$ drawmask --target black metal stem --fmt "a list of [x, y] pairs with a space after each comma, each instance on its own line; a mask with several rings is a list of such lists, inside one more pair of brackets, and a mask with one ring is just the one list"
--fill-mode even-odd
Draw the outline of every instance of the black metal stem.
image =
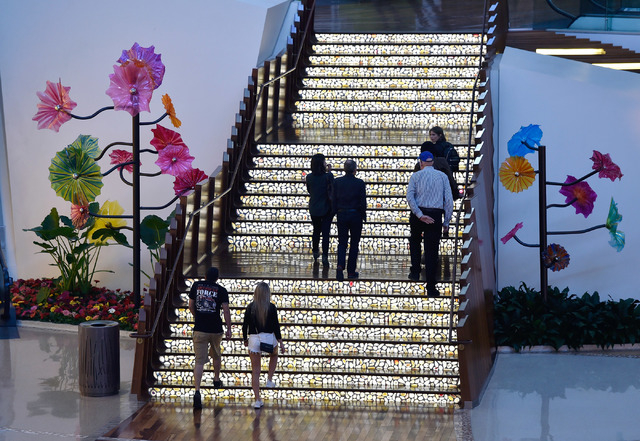
[[133, 163], [133, 161], [129, 161], [129, 162], [120, 163], [115, 165], [110, 169], [101, 175], [103, 176], [103, 177], [108, 175], [118, 168], [120, 168], [120, 172], [122, 176], [122, 170], [124, 170], [124, 167], [128, 165], [132, 165]]
[[164, 209], [168, 207], [174, 202], [182, 196], [187, 190], [184, 191], [177, 195], [166, 204], [162, 206], [154, 207], [140, 207], [141, 210], [159, 210]]
[[541, 292], [545, 303], [547, 302], [547, 288], [548, 278], [547, 269], [542, 260], [542, 253], [547, 247], [547, 231], [546, 190], [546, 146], [539, 146], [538, 150], [539, 168], [539, 224], [539, 241], [540, 251], [539, 256]]
[[103, 112], [107, 110], [111, 110], [114, 109], [114, 106], [108, 106], [100, 109], [91, 115], [87, 116], [81, 116], [75, 115], [69, 112], [67, 112], [72, 118], [82, 120], [86, 120], [94, 118], [94, 117]]
[[134, 166], [133, 175], [133, 204], [132, 202], [133, 213], [133, 289], [136, 309], [140, 307], [141, 299], [141, 288], [140, 284], [141, 280], [140, 274], [141, 266], [140, 250], [141, 252], [140, 239], [140, 115], [138, 114], [133, 117], [132, 126], [132, 149]]
[[147, 125], [151, 125], [156, 124], [164, 119], [169, 114], [165, 113], [163, 115], [154, 121], [148, 122], [140, 122], [139, 124], [142, 126]]
[[95, 162], [101, 159], [110, 148], [117, 145], [132, 146], [132, 143], [122, 142], [114, 142], [109, 144], [102, 150], [102, 151], [98, 157], [94, 158]]
[[539, 244], [530, 244], [522, 241], [516, 236], [518, 235], [514, 235], [513, 238], [520, 244], [526, 247], [538, 248], [539, 246]]
[[569, 202], [565, 204], [550, 204], [545, 208], [562, 208], [570, 206], [572, 204], [577, 201], [577, 198], [574, 198]]
[[566, 231], [550, 231], [546, 233], [549, 235], [560, 235], [577, 234], [581, 234], [596, 230], [597, 229], [606, 228], [606, 224], [603, 224], [599, 225], [582, 230]]
[[564, 186], [569, 186], [574, 185], [587, 179], [600, 171], [600, 169], [596, 170], [594, 170], [577, 180], [569, 183], [550, 182], [546, 182], [547, 185]]

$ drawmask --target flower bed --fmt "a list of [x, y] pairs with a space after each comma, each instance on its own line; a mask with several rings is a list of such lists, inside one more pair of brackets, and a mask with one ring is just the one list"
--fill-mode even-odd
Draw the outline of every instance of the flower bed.
[[106, 288], [92, 287], [85, 296], [76, 296], [67, 291], [60, 291], [53, 279], [17, 279], [11, 286], [12, 301], [15, 307], [17, 319], [73, 324], [77, 324], [90, 320], [110, 320], [119, 322], [121, 330], [137, 330], [138, 314], [132, 292], [119, 290], [111, 291]]

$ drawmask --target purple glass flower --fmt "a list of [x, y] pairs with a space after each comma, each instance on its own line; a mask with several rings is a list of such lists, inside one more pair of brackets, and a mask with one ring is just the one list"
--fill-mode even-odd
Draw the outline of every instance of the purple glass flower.
[[127, 65], [130, 61], [139, 67], [144, 67], [148, 72], [153, 82], [153, 89], [157, 89], [162, 83], [165, 71], [165, 67], [161, 60], [161, 55], [154, 52], [154, 45], [144, 49], [136, 41], [130, 50], [123, 50], [122, 55], [117, 61], [123, 65]]
[[[576, 214], [583, 214], [585, 218], [589, 216], [593, 210], [595, 201], [598, 195], [594, 192], [586, 181], [582, 181], [575, 184], [562, 186], [559, 192], [566, 197], [565, 203], [570, 203], [576, 210]], [[571, 183], [577, 180], [575, 177], [568, 175], [565, 184]]]
[[503, 237], [501, 239], [502, 243], [505, 244], [510, 240], [516, 235], [517, 231], [523, 227], [523, 223], [521, 222], [520, 222], [511, 230]]
[[124, 110], [135, 116], [141, 111], [149, 111], [149, 103], [152, 97], [153, 89], [153, 82], [146, 69], [142, 67], [139, 67], [132, 63], [120, 66], [114, 64], [114, 73], [109, 75], [111, 82], [110, 86], [105, 93], [113, 99], [115, 110]]
[[195, 158], [189, 154], [189, 150], [186, 146], [180, 145], [168, 145], [158, 152], [158, 158], [155, 162], [160, 168], [163, 174], [169, 174], [175, 176], [180, 176], [187, 172], [192, 168], [191, 164]]

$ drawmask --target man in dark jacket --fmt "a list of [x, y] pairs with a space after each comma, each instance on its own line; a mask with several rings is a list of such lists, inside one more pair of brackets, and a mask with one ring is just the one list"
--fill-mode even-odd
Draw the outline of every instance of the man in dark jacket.
[[364, 181], [355, 177], [357, 170], [357, 163], [351, 159], [344, 162], [345, 175], [335, 180], [333, 188], [333, 198], [337, 215], [338, 240], [337, 279], [343, 280], [343, 271], [345, 267], [347, 245], [349, 241], [349, 257], [346, 266], [348, 279], [357, 279], [359, 274], [356, 270], [356, 263], [359, 251], [359, 244], [363, 224], [366, 220], [366, 190]]
[[211, 267], [207, 272], [206, 281], [197, 281], [191, 287], [189, 295], [189, 309], [194, 319], [193, 342], [195, 357], [194, 373], [195, 393], [193, 406], [197, 409], [202, 408], [200, 386], [204, 368], [210, 354], [213, 359], [214, 377], [213, 386], [219, 388], [223, 386], [219, 378], [221, 365], [221, 354], [220, 345], [223, 334], [220, 310], [224, 312], [226, 328], [226, 339], [231, 340], [231, 318], [228, 303], [228, 291], [217, 283], [219, 273], [217, 268]]

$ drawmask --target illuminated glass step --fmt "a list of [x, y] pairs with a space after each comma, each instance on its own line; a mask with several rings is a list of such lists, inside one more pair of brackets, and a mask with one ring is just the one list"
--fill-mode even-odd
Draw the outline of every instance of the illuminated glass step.
[[[274, 389], [261, 388], [261, 397], [266, 403], [283, 401], [290, 402], [299, 402], [305, 405], [313, 404], [330, 406], [332, 409], [341, 404], [366, 407], [388, 406], [395, 405], [405, 407], [409, 405], [437, 408], [459, 406], [461, 398], [457, 391], [422, 391], [414, 389], [393, 391], [385, 390], [376, 390], [360, 385], [353, 389], [326, 389], [319, 386], [312, 388], [304, 388], [288, 389], [282, 386]], [[241, 402], [248, 404], [253, 402], [254, 396], [251, 388], [228, 388], [216, 390], [203, 387], [201, 391], [203, 403], [214, 399], [216, 403], [227, 402], [232, 405]], [[156, 386], [150, 388], [149, 392], [154, 402], [168, 403], [179, 402], [177, 403], [192, 402], [194, 390], [192, 384], [179, 387], [173, 386], [168, 387]]]
[[396, 90], [386, 89], [382, 90], [372, 89], [303, 89], [299, 91], [299, 98], [303, 100], [340, 100], [344, 101], [363, 100], [394, 101], [471, 101], [472, 91], [467, 89], [463, 90], [456, 89], [450, 90], [440, 90], [436, 89], [432, 90]]
[[[255, 235], [232, 235], [228, 237], [229, 247], [232, 251], [271, 252], [285, 252], [295, 254], [303, 253], [308, 254], [311, 248], [311, 236], [295, 236], [291, 235], [285, 236], [267, 235], [261, 236]], [[363, 236], [359, 242], [360, 253], [379, 254], [389, 253], [393, 254], [408, 255], [408, 237], [394, 237], [386, 235], [382, 237], [371, 237]], [[445, 251], [452, 247], [445, 238], [440, 243], [440, 253], [446, 255], [450, 254]], [[331, 253], [337, 253], [337, 240], [332, 240], [329, 249]]]
[[[408, 157], [394, 156], [374, 156], [373, 154], [360, 158], [347, 149], [344, 149], [341, 156], [335, 156], [327, 157], [327, 164], [331, 166], [333, 172], [342, 173], [344, 162], [348, 159], [353, 159], [358, 162], [359, 170], [366, 169], [379, 169], [383, 170], [388, 169], [403, 169], [407, 171], [413, 171], [418, 159], [420, 147], [416, 145], [413, 149], [416, 153]], [[272, 156], [262, 155], [258, 156], [253, 159], [254, 167], [259, 168], [305, 169], [309, 173], [312, 152], [308, 152], [305, 156], [295, 156], [291, 155], [283, 156]], [[384, 155], [384, 152], [379, 151], [378, 155]]]
[[428, 112], [471, 112], [471, 103], [447, 102], [430, 102], [396, 101], [375, 102], [377, 101], [295, 101], [296, 111], [329, 111], [352, 112], [419, 112], [423, 113]]
[[349, 89], [353, 90], [362, 89], [413, 89], [473, 89], [474, 77], [464, 78], [350, 78], [346, 77], [328, 78], [307, 77], [302, 79], [303, 88], [318, 89]]
[[[285, 195], [281, 196], [261, 195], [246, 195], [239, 197], [245, 206], [260, 207], [304, 207], [308, 206], [308, 196]], [[402, 209], [408, 209], [408, 205], [405, 193], [397, 196], [367, 196], [367, 209], [383, 208]]]
[[340, 54], [351, 55], [417, 55], [425, 56], [432, 55], [450, 56], [471, 55], [479, 55], [480, 51], [480, 46], [475, 44], [443, 44], [439, 45], [407, 44], [327, 44], [319, 43], [312, 45], [312, 49], [315, 55], [336, 55]]
[[441, 44], [462, 43], [479, 44], [482, 38], [481, 34], [469, 33], [419, 33], [415, 34], [409, 33], [377, 33], [373, 34], [367, 33], [315, 33], [316, 42], [323, 43], [387, 43], [404, 44], [409, 43], [432, 44], [438, 43]]
[[[313, 229], [310, 222], [302, 223], [283, 222], [275, 224], [272, 220], [259, 223], [253, 222], [234, 222], [232, 225], [235, 234], [258, 234], [262, 233], [284, 235], [290, 235], [311, 236]], [[404, 237], [409, 237], [409, 228], [408, 221], [404, 223], [385, 224], [365, 223], [362, 230], [363, 236], [374, 235], [391, 234], [395, 236]], [[337, 237], [337, 227], [335, 221], [331, 227], [331, 236]]]
[[[446, 338], [439, 342], [425, 339], [406, 341], [374, 341], [370, 339], [360, 340], [355, 339], [330, 341], [320, 339], [314, 340], [309, 339], [285, 338], [287, 355], [298, 355], [321, 354], [331, 357], [365, 356], [374, 358], [379, 357], [399, 357], [453, 359], [457, 356], [457, 343], [447, 343]], [[193, 355], [192, 344], [192, 339], [188, 337], [182, 338], [166, 338], [164, 341], [167, 353]], [[223, 354], [229, 353], [236, 354], [247, 354], [247, 349], [241, 340], [222, 341]]]
[[[355, 158], [359, 160], [365, 158], [382, 159], [385, 164], [389, 157], [407, 158], [412, 159], [417, 158], [420, 152], [420, 145], [368, 145], [346, 144], [259, 144], [257, 147], [261, 155], [273, 155], [300, 156], [304, 158], [300, 166], [302, 168], [309, 168], [310, 164], [310, 159], [312, 155], [319, 152], [325, 154], [329, 163], [335, 171], [341, 169], [341, 167], [334, 167], [334, 163], [341, 166], [347, 152], [350, 159]], [[466, 155], [467, 147], [462, 145], [457, 145], [453, 144], [461, 157]]]
[[456, 128], [469, 127], [469, 114], [419, 114], [383, 113], [379, 114], [363, 113], [305, 113], [296, 112], [292, 114], [293, 120], [293, 127], [342, 128], [377, 128], [400, 129], [419, 129], [436, 125]]
[[[291, 208], [258, 208], [242, 207], [237, 209], [238, 220], [252, 221], [250, 220], [266, 221], [275, 220], [284, 221], [288, 220], [293, 221], [311, 221], [310, 215], [307, 207]], [[367, 212], [367, 222], [408, 222], [409, 216], [407, 210], [376, 210]]]
[[[430, 360], [418, 359], [408, 360], [387, 358], [383, 359], [362, 359], [335, 357], [291, 357], [286, 354], [279, 354], [278, 366], [287, 372], [308, 373], [325, 373], [359, 375], [403, 376], [408, 375], [459, 375], [459, 370], [458, 362], [454, 360]], [[171, 369], [187, 371], [192, 370], [195, 360], [195, 355], [159, 355], [160, 369]], [[223, 360], [222, 375], [232, 377], [229, 373], [247, 371], [251, 369], [251, 365], [246, 353], [234, 355], [225, 353]], [[210, 363], [205, 366], [204, 384], [212, 385], [213, 377], [213, 370]]]
[[[304, 182], [250, 182], [244, 185], [248, 194], [282, 194], [303, 195], [308, 196], [308, 192]], [[406, 195], [406, 185], [390, 184], [381, 184], [369, 183], [367, 186], [367, 195], [373, 195], [402, 196]]]
[[363, 67], [357, 66], [336, 67], [323, 66], [319, 67], [309, 67], [305, 68], [305, 73], [307, 77], [328, 78], [369, 78], [373, 79], [394, 78], [474, 78], [479, 70], [477, 67], [413, 67], [409, 66], [381, 67]]
[[309, 57], [309, 63], [313, 66], [396, 66], [451, 67], [478, 67], [480, 58], [478, 55], [440, 56], [425, 56], [393, 55], [379, 56], [367, 55], [363, 56], [353, 55], [313, 55]]

